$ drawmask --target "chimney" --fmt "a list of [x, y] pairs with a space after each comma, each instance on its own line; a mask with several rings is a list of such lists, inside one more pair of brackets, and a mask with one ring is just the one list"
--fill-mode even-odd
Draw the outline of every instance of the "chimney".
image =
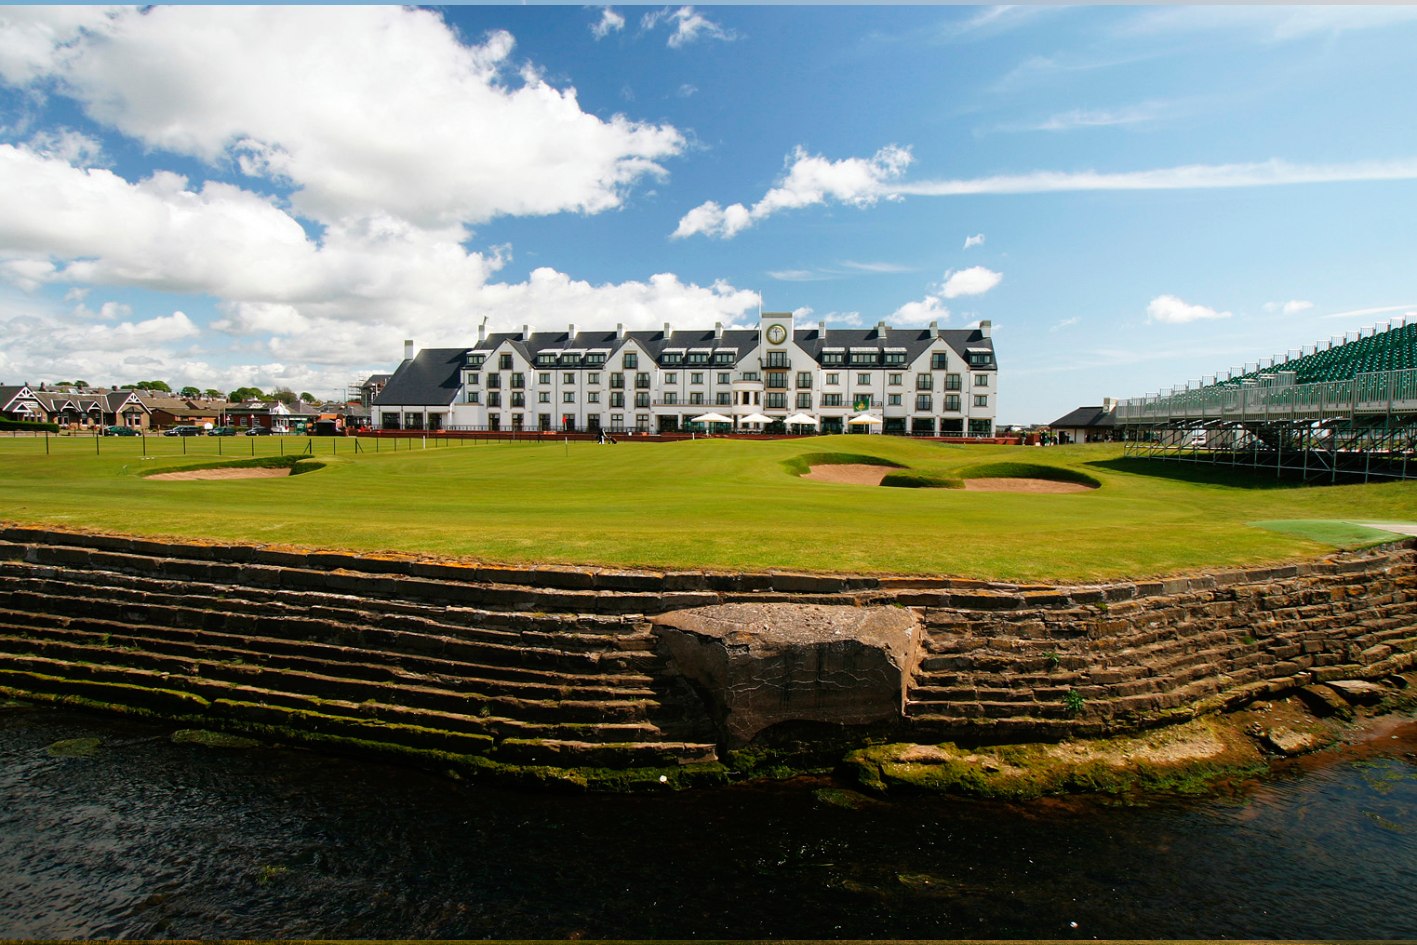
[[671, 333], [671, 325], [668, 321], [663, 324], [663, 333], [666, 340]]
[[525, 341], [529, 340], [531, 330], [531, 326], [527, 324], [522, 325], [521, 339], [519, 340]]
[[887, 327], [887, 322], [883, 319], [878, 322], [876, 328], [878, 337], [883, 337], [886, 335]]
[[414, 342], [411, 338], [404, 341], [404, 360], [412, 360], [414, 356]]
[[478, 327], [478, 341], [481, 342], [485, 341], [486, 337], [487, 318], [485, 316]]
[[615, 331], [615, 338], [619, 340], [624, 338], [624, 328], [623, 323], [617, 323]]
[[979, 325], [979, 330], [982, 337], [989, 338], [991, 333], [991, 326], [992, 324], [990, 320], [982, 320]]
[[928, 326], [929, 333], [933, 336], [938, 335], [938, 321], [932, 320]]
[[820, 340], [824, 342], [826, 339], [828, 330], [826, 321], [822, 320], [820, 324], [819, 334]]
[[722, 340], [723, 336], [723, 326], [722, 322], [716, 322], [715, 325], [714, 334], [715, 340]]
[[577, 327], [575, 323], [570, 323], [568, 326], [568, 342], [573, 340], [577, 333]]

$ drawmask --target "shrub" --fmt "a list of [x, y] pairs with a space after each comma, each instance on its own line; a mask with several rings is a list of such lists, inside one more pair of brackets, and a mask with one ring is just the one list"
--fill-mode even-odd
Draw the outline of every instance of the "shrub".
[[0, 430], [43, 432], [52, 432], [57, 433], [60, 426], [56, 423], [29, 421], [17, 421], [4, 418], [0, 418]]

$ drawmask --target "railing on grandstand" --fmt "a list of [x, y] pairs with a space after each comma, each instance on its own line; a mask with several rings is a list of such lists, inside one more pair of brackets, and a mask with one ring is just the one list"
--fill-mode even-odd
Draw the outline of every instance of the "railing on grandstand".
[[1417, 368], [1359, 374], [1347, 380], [1310, 383], [1294, 383], [1277, 375], [1264, 376], [1238, 384], [1226, 383], [1119, 401], [1116, 413], [1117, 424], [1159, 423], [1174, 420], [1215, 420], [1320, 419], [1348, 414], [1417, 413]]

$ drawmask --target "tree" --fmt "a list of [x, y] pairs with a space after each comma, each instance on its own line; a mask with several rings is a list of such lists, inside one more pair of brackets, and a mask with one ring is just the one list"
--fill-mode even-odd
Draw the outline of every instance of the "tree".
[[201, 396], [201, 392], [197, 387], [188, 385], [182, 388], [179, 393], [184, 397], [193, 398]]
[[260, 400], [265, 399], [265, 395], [261, 389], [256, 387], [241, 387], [232, 391], [227, 395], [227, 399], [233, 402], [242, 402], [252, 400]]
[[172, 393], [172, 389], [166, 382], [159, 380], [150, 380], [148, 381], [141, 381], [131, 386], [137, 389], [157, 392]]
[[290, 389], [286, 387], [278, 387], [271, 395], [273, 399], [289, 407], [295, 405], [297, 401], [297, 395]]
[[202, 392], [204, 396], [213, 399], [223, 399], [225, 395], [219, 390], [209, 388]]
[[316, 400], [312, 394], [308, 392], [302, 392], [299, 396], [301, 401], [307, 404], [312, 404], [316, 403]]

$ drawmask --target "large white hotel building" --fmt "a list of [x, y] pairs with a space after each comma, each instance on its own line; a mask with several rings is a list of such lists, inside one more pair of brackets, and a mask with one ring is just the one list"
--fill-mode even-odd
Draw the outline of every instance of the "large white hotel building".
[[[883, 323], [871, 329], [797, 328], [792, 313], [763, 313], [756, 329], [673, 330], [667, 323], [662, 331], [599, 331], [569, 330], [482, 334], [472, 348], [405, 350], [404, 360], [372, 405], [372, 424], [383, 429], [609, 432], [672, 432], [686, 430], [694, 417], [713, 412], [733, 419], [735, 428], [774, 431], [792, 415], [804, 414], [816, 420], [821, 433], [863, 429], [891, 434], [975, 437], [993, 434], [998, 392], [997, 365], [988, 320], [973, 329], [889, 328]], [[849, 426], [850, 418], [866, 415], [880, 421]], [[743, 422], [753, 414], [769, 418], [773, 423]]]

